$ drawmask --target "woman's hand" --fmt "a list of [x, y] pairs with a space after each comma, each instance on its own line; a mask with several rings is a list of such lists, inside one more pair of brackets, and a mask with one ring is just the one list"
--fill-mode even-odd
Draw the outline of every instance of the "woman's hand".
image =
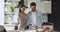
[[26, 21], [30, 15], [30, 11], [24, 19], [24, 21]]

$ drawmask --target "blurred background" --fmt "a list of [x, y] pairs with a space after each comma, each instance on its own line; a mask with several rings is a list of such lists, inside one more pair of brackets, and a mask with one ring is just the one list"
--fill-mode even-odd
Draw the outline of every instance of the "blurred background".
[[[43, 17], [44, 20], [43, 20], [44, 22], [51, 22], [54, 23], [54, 25], [52, 25], [54, 29], [54, 30], [57, 30], [60, 31], [59, 27], [60, 28], [60, 25], [59, 24], [60, 24], [60, 9], [59, 9], [60, 8], [60, 5], [59, 4], [60, 1], [57, 1], [57, 0], [2, 0], [0, 1], [1, 3], [0, 3], [1, 5], [0, 6], [1, 8], [0, 8], [0, 25], [3, 25], [6, 28], [7, 31], [9, 31], [9, 30], [17, 30], [18, 27], [17, 26], [18, 26], [18, 21], [17, 21], [17, 18], [18, 16], [17, 15], [18, 15], [19, 7], [21, 4], [25, 4], [26, 7], [26, 10], [25, 13], [27, 13], [32, 10], [30, 9], [30, 4], [31, 2], [36, 2], [37, 5], [37, 10], [38, 10], [42, 12], [43, 16], [45, 16]], [[50, 27], [52, 27], [50, 26]], [[51, 6], [52, 5], [52, 6]], [[17, 27], [17, 28], [16, 27]]]
[[23, 4], [27, 7], [26, 8], [25, 12], [26, 14], [30, 11], [31, 11], [30, 7], [30, 3], [33, 2], [35, 2], [37, 5], [36, 9], [39, 11], [41, 11], [43, 15], [44, 21], [48, 22], [48, 18], [47, 20], [48, 16], [46, 15], [51, 14], [51, 0], [4, 0], [4, 13], [5, 17], [4, 15], [5, 19], [5, 21], [4, 19], [5, 23], [9, 23], [7, 22], [12, 23], [17, 23], [17, 20], [16, 19], [18, 14], [19, 8], [20, 5]]
[[[18, 20], [17, 19], [19, 10], [19, 6], [22, 4], [24, 4], [26, 7], [25, 13], [27, 14], [30, 10], [31, 11], [30, 7], [30, 3], [33, 2], [35, 2], [37, 6], [36, 8], [37, 10], [42, 12], [43, 16], [43, 22], [48, 22], [48, 14], [49, 14], [53, 13], [51, 11], [51, 0], [4, 0], [4, 25], [7, 30], [12, 30], [16, 29], [17, 31], [17, 28], [16, 28], [18, 25]], [[52, 24], [50, 27], [53, 29], [53, 28]]]
[[[60, 25], [59, 24], [60, 24], [59, 20], [60, 21], [60, 16], [59, 16], [59, 13], [60, 13], [59, 8], [58, 7], [60, 6], [58, 5], [59, 3], [56, 3], [57, 2], [60, 2], [56, 0], [53, 0], [53, 3], [52, 0], [4, 0], [4, 26], [7, 30], [17, 30], [18, 27], [17, 26], [18, 26], [18, 21], [17, 21], [17, 18], [18, 16], [17, 15], [18, 15], [19, 7], [21, 4], [24, 4], [26, 6], [26, 9], [25, 12], [27, 14], [28, 12], [32, 10], [30, 9], [30, 4], [31, 2], [35, 2], [37, 4], [37, 8], [36, 8], [38, 11], [41, 11], [43, 15], [43, 18], [44, 19], [43, 22], [51, 22], [54, 23], [54, 27], [53, 27], [53, 25], [50, 26], [50, 25], [47, 25], [53, 29], [53, 28], [60, 31], [59, 27], [60, 28]], [[58, 7], [56, 5], [58, 5]], [[52, 4], [52, 6], [51, 5]], [[53, 8], [55, 8], [53, 9]], [[53, 6], [53, 7], [52, 6]], [[52, 8], [51, 8], [52, 7]], [[51, 10], [52, 9], [52, 10]], [[45, 26], [44, 27], [45, 27]]]

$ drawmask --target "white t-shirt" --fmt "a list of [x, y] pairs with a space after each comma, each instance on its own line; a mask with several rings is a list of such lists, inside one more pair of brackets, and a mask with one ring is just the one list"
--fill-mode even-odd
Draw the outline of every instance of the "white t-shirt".
[[36, 12], [32, 12], [32, 19], [34, 24], [36, 25]]

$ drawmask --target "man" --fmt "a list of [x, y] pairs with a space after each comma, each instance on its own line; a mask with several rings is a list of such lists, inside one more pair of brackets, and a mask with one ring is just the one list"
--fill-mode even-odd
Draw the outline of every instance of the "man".
[[39, 28], [43, 19], [41, 12], [36, 10], [36, 3], [33, 2], [30, 4], [31, 10], [29, 13], [29, 16], [27, 22], [27, 26], [28, 24], [30, 29], [34, 29]]

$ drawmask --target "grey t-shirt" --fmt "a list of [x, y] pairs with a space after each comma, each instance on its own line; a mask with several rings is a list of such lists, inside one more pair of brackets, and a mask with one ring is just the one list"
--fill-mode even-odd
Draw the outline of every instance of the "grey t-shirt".
[[27, 24], [26, 20], [25, 22], [24, 20], [26, 16], [26, 14], [22, 14], [20, 12], [18, 15], [20, 21], [21, 21], [20, 25], [21, 24], [20, 28], [25, 28]]

